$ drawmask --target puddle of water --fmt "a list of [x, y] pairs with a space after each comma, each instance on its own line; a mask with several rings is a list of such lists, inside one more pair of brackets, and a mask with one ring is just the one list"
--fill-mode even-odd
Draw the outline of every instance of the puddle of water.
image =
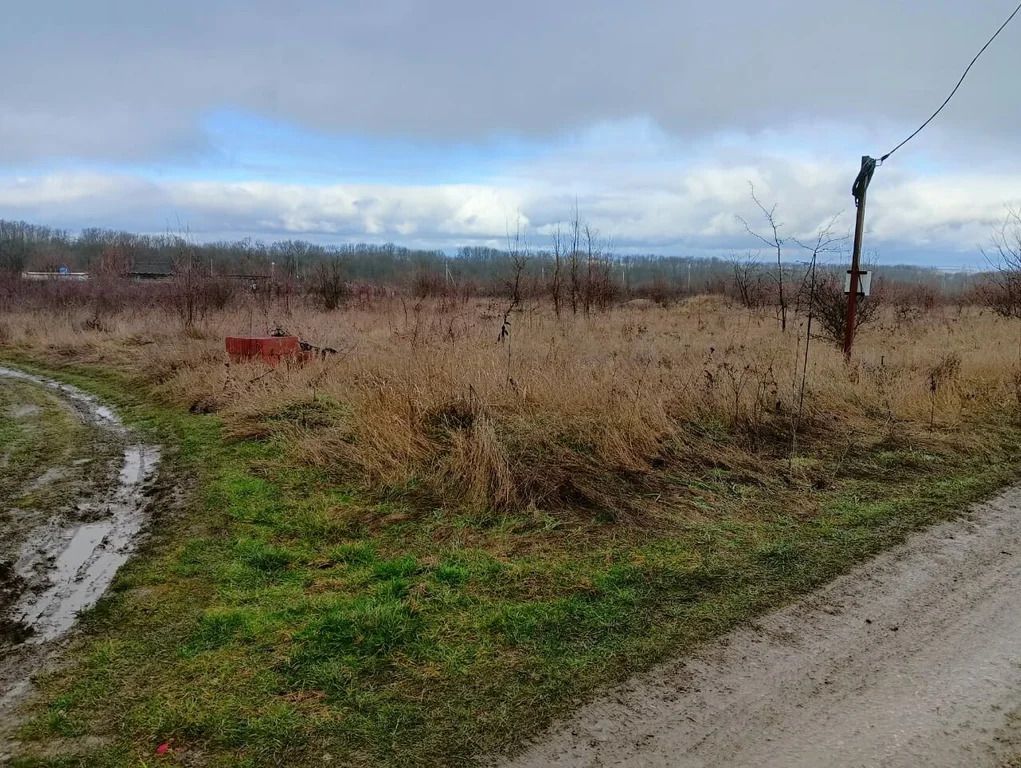
[[[112, 581], [117, 571], [128, 559], [144, 523], [145, 485], [152, 478], [160, 458], [158, 448], [134, 442], [114, 411], [90, 395], [71, 386], [0, 366], [0, 376], [28, 381], [60, 392], [88, 422], [117, 436], [125, 444], [116, 487], [100, 499], [86, 499], [78, 502], [75, 514], [57, 516], [32, 534], [22, 548], [16, 566], [17, 573], [27, 581], [43, 582], [40, 591], [25, 591], [12, 616], [33, 630], [29, 642], [40, 643], [58, 637], [72, 627], [79, 612], [94, 605]], [[86, 523], [74, 522], [86, 518]]]
[[43, 592], [25, 595], [14, 611], [21, 621], [33, 629], [32, 642], [41, 642], [57, 637], [73, 625], [78, 613], [96, 602], [112, 581], [117, 571], [128, 559], [144, 522], [143, 508], [144, 504], [143, 486], [151, 478], [159, 460], [159, 452], [155, 448], [139, 445], [125, 447], [118, 487], [102, 504], [107, 510], [106, 517], [97, 521], [76, 525], [65, 521], [54, 522], [26, 543], [17, 565], [18, 572], [25, 578], [42, 570], [49, 585]]

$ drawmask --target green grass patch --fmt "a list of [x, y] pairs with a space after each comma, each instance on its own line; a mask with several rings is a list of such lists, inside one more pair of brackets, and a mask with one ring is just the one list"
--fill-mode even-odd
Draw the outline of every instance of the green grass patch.
[[61, 484], [58, 480], [33, 489], [31, 481], [42, 476], [48, 469], [60, 467], [79, 452], [92, 433], [63, 404], [56, 395], [36, 385], [19, 380], [0, 377], [0, 498], [23, 505], [54, 505], [61, 496]]
[[[85, 632], [69, 649], [66, 664], [45, 676], [24, 728], [20, 766], [200, 764], [214, 766], [322, 765], [328, 753], [336, 765], [462, 765], [516, 744], [600, 689], [667, 657], [680, 654], [828, 579], [1016, 478], [1021, 432], [1010, 424], [987, 425], [988, 447], [981, 456], [943, 451], [935, 462], [922, 454], [865, 453], [848, 460], [824, 491], [807, 484], [757, 484], [715, 468], [675, 482], [710, 511], [652, 532], [606, 520], [581, 529], [568, 524], [450, 515], [441, 510], [387, 524], [391, 508], [371, 504], [319, 471], [296, 464], [284, 438], [225, 443], [218, 418], [154, 405], [137, 397], [114, 374], [79, 370], [59, 375], [117, 404], [129, 422], [166, 445], [166, 476], [190, 489], [185, 506], [159, 516], [141, 553], [122, 570], [109, 594], [84, 619]], [[344, 418], [342, 403], [305, 408], [294, 405], [272, 417], [309, 424]], [[829, 460], [817, 456], [799, 463], [818, 472]], [[178, 750], [158, 760], [152, 756], [162, 742]], [[78, 747], [86, 736], [101, 736], [99, 747]]]

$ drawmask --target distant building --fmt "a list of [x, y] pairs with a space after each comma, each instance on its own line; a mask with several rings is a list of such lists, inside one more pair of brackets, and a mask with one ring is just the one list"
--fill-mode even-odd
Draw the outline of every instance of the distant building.
[[21, 273], [22, 280], [43, 281], [51, 280], [62, 281], [85, 281], [89, 280], [89, 273], [85, 272], [74, 272], [66, 271], [26, 271]]
[[174, 270], [172, 264], [165, 263], [137, 264], [134, 269], [127, 274], [130, 279], [141, 281], [164, 281], [172, 279]]

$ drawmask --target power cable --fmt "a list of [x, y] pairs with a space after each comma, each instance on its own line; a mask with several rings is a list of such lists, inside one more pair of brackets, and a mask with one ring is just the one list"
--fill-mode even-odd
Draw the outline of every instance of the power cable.
[[881, 163], [921, 132], [947, 105], [956, 93], [975, 63], [996, 38], [1021, 10], [1021, 3], [1015, 9], [974, 57], [967, 67], [951, 93], [935, 112], [916, 130], [893, 149], [881, 157], [879, 161]]

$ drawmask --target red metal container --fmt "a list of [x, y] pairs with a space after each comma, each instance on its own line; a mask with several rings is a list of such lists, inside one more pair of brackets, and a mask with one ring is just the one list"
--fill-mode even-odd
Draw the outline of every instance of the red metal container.
[[244, 362], [256, 360], [261, 360], [274, 368], [282, 360], [290, 358], [298, 359], [301, 353], [299, 339], [294, 336], [262, 336], [260, 337], [226, 337], [225, 342], [227, 353], [234, 362]]

